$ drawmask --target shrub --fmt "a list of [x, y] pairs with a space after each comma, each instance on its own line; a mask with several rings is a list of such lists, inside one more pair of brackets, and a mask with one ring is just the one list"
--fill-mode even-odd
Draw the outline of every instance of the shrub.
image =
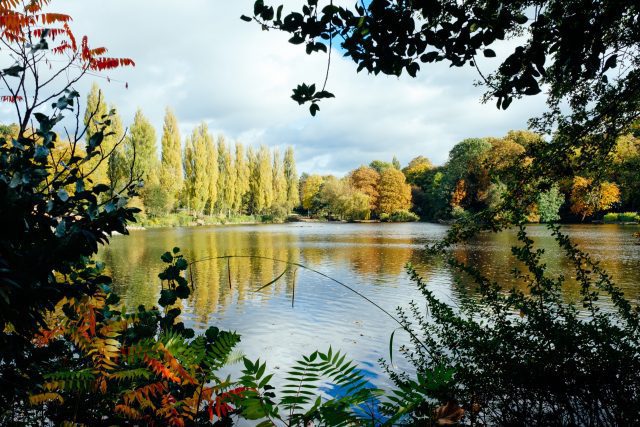
[[606, 223], [615, 223], [632, 222], [636, 222], [636, 223], [640, 222], [640, 214], [633, 212], [628, 212], [624, 213], [609, 213], [603, 216], [603, 221]]
[[[466, 411], [465, 423], [485, 425], [637, 425], [640, 421], [640, 358], [640, 325], [638, 309], [630, 304], [604, 271], [555, 227], [550, 226], [554, 236], [570, 263], [580, 286], [580, 306], [565, 301], [562, 292], [565, 276], [550, 277], [541, 261], [542, 250], [537, 250], [521, 224], [518, 235], [520, 246], [512, 248], [513, 255], [527, 270], [513, 270], [515, 279], [526, 285], [527, 292], [501, 286], [437, 247], [431, 252], [443, 255], [458, 274], [470, 277], [476, 285], [471, 296], [464, 293], [457, 308], [439, 299], [435, 291], [409, 266], [409, 272], [426, 300], [426, 313], [423, 303], [411, 302], [409, 310], [397, 309], [403, 326], [412, 333], [413, 347], [401, 349], [402, 353], [416, 367], [418, 380], [414, 380], [404, 373], [396, 373], [387, 362], [382, 363], [402, 392], [394, 411], [408, 413], [417, 422], [431, 416], [435, 404], [440, 401], [457, 403]], [[599, 297], [608, 298], [612, 308], [603, 311], [597, 304]], [[441, 376], [445, 381], [432, 381]]]
[[395, 211], [389, 216], [388, 221], [393, 222], [412, 222], [419, 221], [420, 218], [415, 213], [405, 210], [399, 210]]

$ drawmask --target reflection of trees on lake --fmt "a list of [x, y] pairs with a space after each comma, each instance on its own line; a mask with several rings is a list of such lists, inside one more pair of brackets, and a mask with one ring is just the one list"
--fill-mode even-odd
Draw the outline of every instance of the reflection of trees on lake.
[[[640, 250], [632, 245], [632, 238], [616, 227], [598, 226], [597, 228], [586, 226], [573, 227], [569, 226], [568, 230], [571, 234], [573, 241], [581, 249], [589, 252], [614, 279], [616, 283], [626, 284], [633, 283], [638, 277], [637, 267]], [[523, 281], [514, 279], [512, 272], [516, 268], [526, 273], [524, 265], [515, 259], [509, 248], [518, 244], [515, 233], [503, 232], [498, 234], [489, 233], [480, 235], [468, 245], [457, 247], [454, 253], [457, 260], [478, 267], [485, 276], [505, 287], [514, 287], [525, 292], [526, 287]], [[579, 301], [580, 285], [576, 282], [574, 266], [558, 247], [557, 243], [546, 228], [540, 226], [532, 227], [531, 234], [535, 247], [545, 250], [542, 260], [547, 266], [547, 272], [554, 277], [564, 276], [563, 292], [568, 300]], [[469, 288], [472, 281], [459, 276], [454, 286], [463, 288], [473, 296], [474, 290]], [[629, 297], [637, 299], [640, 295], [640, 288], [622, 284], [623, 289]], [[611, 249], [622, 251], [612, 255]]]
[[[115, 238], [110, 246], [103, 249], [98, 258], [106, 263], [118, 291], [128, 309], [134, 309], [138, 304], [156, 305], [160, 289], [158, 274], [164, 266], [159, 255], [175, 246], [181, 247], [189, 261], [232, 255], [256, 257], [254, 258], [230, 258], [232, 289], [229, 290], [227, 259], [212, 259], [195, 264], [193, 270], [196, 285], [185, 311], [192, 311], [197, 322], [206, 322], [211, 313], [221, 313], [235, 301], [263, 305], [275, 296], [291, 297], [295, 267], [265, 258], [273, 258], [306, 265], [350, 284], [396, 287], [408, 280], [403, 270], [407, 262], [411, 262], [424, 279], [448, 287], [458, 294], [465, 290], [473, 298], [474, 292], [469, 279], [460, 276], [460, 281], [451, 285], [451, 272], [441, 259], [426, 258], [423, 245], [409, 236], [378, 235], [373, 227], [362, 233], [354, 232], [344, 234], [304, 234], [292, 229], [276, 229], [257, 226], [253, 227], [223, 227], [149, 230]], [[591, 253], [624, 289], [631, 298], [639, 298], [640, 290], [636, 287], [640, 246], [634, 245], [632, 233], [637, 228], [622, 233], [620, 226], [569, 226], [568, 230], [579, 247]], [[515, 286], [524, 290], [523, 282], [514, 281], [511, 270], [524, 267], [515, 260], [509, 248], [517, 242], [514, 233], [506, 232], [498, 234], [481, 234], [471, 244], [455, 249], [454, 254], [460, 260], [478, 266], [485, 275], [504, 286]], [[546, 251], [543, 260], [547, 263], [550, 274], [566, 276], [565, 293], [572, 300], [579, 298], [579, 290], [569, 260], [560, 253], [554, 240], [543, 226], [534, 226], [530, 231], [536, 245]], [[285, 273], [277, 282], [257, 292], [259, 288], [279, 276], [286, 269]], [[298, 270], [299, 287], [304, 285], [307, 275]]]

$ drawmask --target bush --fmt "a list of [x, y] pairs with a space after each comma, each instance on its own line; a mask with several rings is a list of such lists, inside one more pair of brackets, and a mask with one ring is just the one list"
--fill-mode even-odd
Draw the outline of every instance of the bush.
[[606, 223], [626, 223], [631, 222], [640, 223], [640, 214], [633, 212], [627, 212], [625, 213], [609, 213], [603, 216], [603, 221]]
[[[475, 425], [638, 425], [640, 421], [640, 330], [639, 312], [614, 285], [604, 271], [555, 227], [550, 227], [559, 245], [569, 261], [580, 286], [579, 306], [565, 301], [562, 291], [565, 281], [564, 276], [550, 277], [540, 259], [542, 252], [537, 250], [521, 224], [518, 235], [520, 246], [512, 248], [515, 257], [526, 269], [525, 273], [514, 269], [515, 279], [526, 285], [526, 293], [514, 287], [502, 287], [475, 269], [458, 261], [455, 256], [437, 247], [432, 252], [443, 256], [458, 273], [471, 278], [476, 285], [471, 294], [462, 294], [460, 303], [455, 308], [438, 298], [437, 293], [410, 267], [409, 272], [426, 300], [426, 311], [423, 302], [410, 304], [409, 310], [397, 309], [403, 326], [411, 335], [414, 346], [400, 350], [416, 369], [417, 381], [403, 373], [396, 373], [387, 362], [382, 363], [402, 392], [398, 405], [392, 407], [398, 413], [408, 413], [417, 424], [432, 416], [435, 402], [446, 401], [453, 407], [460, 405], [465, 414], [465, 423]], [[604, 311], [596, 304], [599, 297], [608, 299], [612, 307]]]
[[390, 216], [389, 214], [387, 221], [392, 222], [415, 222], [420, 220], [419, 216], [412, 212], [405, 210], [394, 211]]

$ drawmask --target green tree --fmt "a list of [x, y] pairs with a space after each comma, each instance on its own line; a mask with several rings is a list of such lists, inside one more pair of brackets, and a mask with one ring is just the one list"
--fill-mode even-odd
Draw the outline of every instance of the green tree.
[[87, 97], [84, 117], [85, 133], [85, 143], [88, 144], [92, 137], [98, 133], [101, 126], [106, 125], [106, 131], [103, 136], [103, 140], [99, 148], [99, 155], [92, 158], [84, 168], [91, 172], [91, 178], [95, 184], [105, 184], [109, 186], [112, 192], [120, 185], [120, 190], [125, 183], [117, 171], [122, 172], [122, 168], [116, 166], [121, 166], [122, 161], [122, 149], [120, 145], [123, 139], [124, 133], [120, 117], [115, 112], [115, 105], [108, 109], [103, 94], [98, 84], [94, 82]]
[[392, 161], [392, 165], [395, 169], [400, 170], [402, 169], [401, 163], [400, 162], [394, 154]]
[[167, 108], [165, 113], [161, 143], [162, 155], [161, 160], [160, 185], [165, 191], [168, 198], [167, 205], [171, 209], [175, 208], [179, 195], [182, 189], [184, 179], [181, 154], [182, 153], [181, 140], [177, 118], [172, 110]]
[[248, 162], [245, 154], [243, 145], [237, 141], [235, 144], [235, 159], [234, 163], [236, 175], [233, 209], [237, 213], [242, 213], [245, 207], [246, 197], [249, 191], [250, 183], [249, 185], [250, 170]]
[[463, 198], [455, 203], [465, 209], [471, 209], [476, 211], [486, 207], [486, 199], [490, 182], [489, 172], [485, 164], [487, 158], [487, 154], [492, 147], [491, 143], [485, 139], [475, 138], [470, 138], [462, 141], [454, 146], [450, 152], [448, 161], [445, 166], [444, 171], [444, 183], [449, 191], [453, 194], [456, 190], [460, 190], [460, 183], [463, 182], [465, 194]]
[[565, 196], [560, 191], [557, 185], [554, 185], [548, 190], [539, 194], [538, 199], [538, 211], [540, 218], [540, 222], [545, 223], [555, 222], [561, 219], [559, 213], [560, 209], [565, 201]]
[[218, 205], [219, 195], [218, 191], [219, 175], [218, 150], [213, 138], [205, 124], [201, 131], [201, 139], [203, 140], [206, 163], [206, 172], [205, 176], [206, 186], [206, 205], [209, 216], [214, 215], [216, 208]]
[[300, 191], [300, 195], [302, 207], [310, 214], [313, 204], [315, 198], [319, 192], [324, 180], [320, 175], [301, 176]]
[[396, 211], [411, 209], [411, 188], [406, 182], [404, 174], [400, 171], [394, 168], [388, 168], [381, 173], [378, 188], [379, 195], [378, 202], [378, 214], [391, 214]]
[[250, 195], [249, 197], [251, 210], [253, 214], [267, 214], [271, 208], [274, 200], [272, 163], [271, 154], [268, 147], [262, 145], [256, 153], [251, 147], [248, 151], [247, 156], [250, 166]]
[[287, 189], [287, 182], [282, 157], [277, 147], [273, 152], [272, 176], [273, 194], [273, 205], [275, 209], [280, 210], [289, 211], [287, 204], [287, 198], [288, 194]]
[[289, 146], [285, 151], [284, 162], [284, 172], [286, 183], [286, 199], [287, 209], [290, 211], [300, 204], [299, 189], [299, 183], [296, 169], [295, 158], [293, 147]]
[[219, 136], [217, 141], [218, 159], [218, 168], [219, 172], [218, 181], [218, 210], [228, 216], [230, 216], [235, 198], [236, 173], [232, 161], [232, 157], [229, 148], [223, 136]]
[[125, 154], [128, 165], [133, 163], [133, 168], [134, 176], [141, 179], [147, 185], [159, 179], [158, 170], [159, 165], [155, 130], [150, 122], [144, 115], [139, 108], [135, 114], [133, 123], [130, 128], [130, 131], [125, 144]]
[[427, 171], [433, 168], [433, 165], [430, 160], [423, 156], [418, 156], [413, 158], [406, 167], [402, 169], [403, 174], [404, 173], [408, 183], [412, 185], [416, 185], [419, 177]]
[[207, 144], [210, 139], [206, 123], [202, 123], [192, 131], [191, 136], [187, 138], [184, 150], [184, 160], [185, 184], [184, 197], [187, 207], [196, 214], [202, 214], [209, 197], [209, 181], [207, 161]]
[[121, 118], [117, 112], [115, 106], [111, 105], [109, 110], [113, 113], [111, 116], [111, 124], [108, 130], [114, 134], [110, 137], [115, 140], [117, 145], [108, 159], [107, 166], [107, 174], [109, 183], [111, 190], [111, 194], [115, 194], [123, 189], [129, 181], [131, 177], [131, 165], [127, 163], [125, 155], [125, 149], [121, 142], [125, 140], [125, 133]]
[[369, 167], [373, 169], [380, 174], [385, 170], [389, 168], [393, 168], [394, 166], [392, 163], [386, 162], [379, 160], [373, 160], [369, 165]]

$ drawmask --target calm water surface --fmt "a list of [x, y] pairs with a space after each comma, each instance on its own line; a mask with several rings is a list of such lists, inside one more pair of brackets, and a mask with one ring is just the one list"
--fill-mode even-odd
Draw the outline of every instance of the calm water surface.
[[[420, 296], [406, 275], [404, 267], [410, 261], [442, 298], [455, 304], [462, 290], [472, 290], [471, 284], [456, 278], [442, 262], [428, 260], [423, 247], [444, 236], [447, 227], [431, 224], [345, 224], [296, 223], [292, 224], [159, 229], [131, 232], [131, 236], [118, 236], [98, 255], [111, 269], [115, 287], [130, 310], [141, 304], [155, 305], [161, 288], [157, 275], [162, 268], [161, 253], [179, 246], [190, 261], [208, 259], [192, 266], [196, 288], [183, 308], [185, 320], [191, 327], [202, 330], [212, 325], [241, 332], [242, 341], [239, 347], [249, 358], [267, 360], [270, 368], [283, 374], [295, 359], [316, 349], [325, 350], [331, 345], [346, 352], [368, 370], [374, 383], [383, 387], [387, 382], [377, 363], [378, 358], [388, 358], [389, 338], [397, 325], [380, 310], [350, 291], [317, 274], [276, 261], [260, 258], [235, 258], [230, 261], [231, 287], [227, 261], [212, 258], [229, 255], [255, 256], [302, 264], [320, 271], [349, 285], [393, 314], [397, 306], [406, 306], [413, 299], [420, 302]], [[598, 259], [628, 296], [637, 301], [640, 296], [640, 245], [636, 245], [632, 234], [640, 228], [631, 226], [600, 225], [596, 226], [569, 226], [565, 229], [581, 247]], [[517, 266], [510, 254], [510, 247], [516, 240], [513, 231], [496, 234], [484, 234], [471, 244], [455, 250], [457, 258], [477, 264], [489, 276], [505, 284], [518, 285], [511, 280], [510, 271]], [[575, 300], [577, 291], [567, 260], [561, 255], [548, 231], [542, 226], [532, 226], [529, 231], [537, 244], [546, 250], [545, 260], [553, 273], [567, 275], [566, 298]], [[282, 277], [271, 286], [258, 290], [283, 273]], [[399, 344], [407, 339], [397, 332], [395, 341]]]

